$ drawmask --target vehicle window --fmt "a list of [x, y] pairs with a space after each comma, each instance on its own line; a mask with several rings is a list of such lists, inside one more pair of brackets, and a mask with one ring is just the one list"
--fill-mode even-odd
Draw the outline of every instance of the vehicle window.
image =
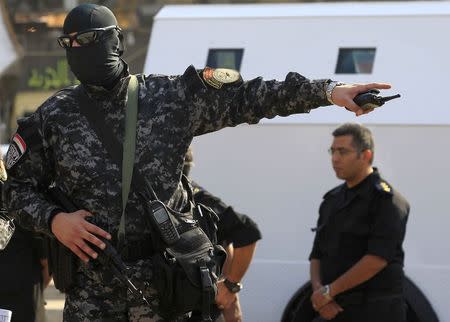
[[243, 54], [244, 49], [209, 49], [206, 66], [214, 68], [226, 68], [233, 69], [238, 71], [240, 70]]
[[371, 74], [373, 68], [375, 56], [376, 48], [340, 48], [335, 72], [337, 74]]

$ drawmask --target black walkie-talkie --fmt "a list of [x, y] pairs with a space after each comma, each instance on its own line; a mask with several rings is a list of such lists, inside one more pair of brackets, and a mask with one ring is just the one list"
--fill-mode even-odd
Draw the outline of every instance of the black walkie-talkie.
[[159, 200], [155, 200], [148, 203], [148, 205], [151, 209], [150, 218], [154, 227], [158, 229], [160, 236], [166, 245], [171, 245], [175, 243], [180, 237], [178, 232], [173, 222], [165, 205]]
[[[172, 220], [168, 210], [164, 203], [159, 200], [156, 194], [148, 181], [146, 179], [147, 189], [147, 195], [141, 193], [141, 197], [144, 199], [145, 205], [151, 225], [156, 228], [159, 233], [161, 238], [167, 246], [174, 244], [180, 237], [178, 232]], [[148, 195], [150, 191], [154, 201], [149, 201], [150, 199]]]
[[395, 95], [391, 96], [383, 97], [379, 95], [380, 91], [376, 89], [372, 89], [370, 90], [356, 95], [353, 101], [364, 110], [373, 109], [381, 106], [386, 102], [393, 99], [401, 97], [400, 94]]

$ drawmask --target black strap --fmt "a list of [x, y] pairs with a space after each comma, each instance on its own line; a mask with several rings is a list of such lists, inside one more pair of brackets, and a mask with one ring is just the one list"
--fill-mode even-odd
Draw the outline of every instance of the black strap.
[[202, 321], [207, 322], [211, 322], [211, 303], [213, 303], [214, 297], [214, 288], [209, 269], [204, 261], [200, 260], [198, 262], [200, 274], [202, 290]]
[[350, 291], [350, 292], [337, 295], [335, 299], [338, 304], [344, 307], [351, 305], [361, 305], [370, 302], [375, 302], [385, 300], [390, 300], [404, 297], [402, 293], [394, 293], [392, 294], [387, 292], [375, 293], [365, 290], [360, 291]]

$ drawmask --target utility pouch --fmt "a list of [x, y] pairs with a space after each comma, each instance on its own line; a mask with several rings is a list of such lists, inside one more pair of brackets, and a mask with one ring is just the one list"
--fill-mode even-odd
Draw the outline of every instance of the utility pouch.
[[48, 237], [47, 241], [49, 261], [49, 271], [52, 275], [55, 287], [60, 291], [64, 293], [68, 291], [73, 284], [77, 267], [77, 259], [69, 249], [64, 246], [55, 238]]
[[15, 226], [13, 221], [7, 214], [6, 210], [0, 209], [0, 251], [6, 248], [15, 230]]
[[[49, 262], [49, 271], [52, 275], [55, 286], [58, 290], [64, 293], [70, 289], [74, 282], [75, 276], [78, 266], [77, 257], [66, 247], [62, 244], [54, 237], [46, 237], [47, 243]], [[52, 186], [46, 190], [46, 196], [53, 202], [58, 205], [67, 212], [75, 212], [77, 209], [58, 187]]]
[[222, 267], [226, 257], [226, 253], [222, 247], [218, 245], [213, 245], [203, 230], [197, 226], [180, 233], [180, 239], [173, 245], [161, 252], [157, 252], [153, 257], [154, 273], [154, 286], [158, 292], [159, 300], [160, 315], [164, 318], [169, 320], [192, 311], [201, 311], [203, 321], [211, 321], [210, 315], [217, 291], [216, 283], [221, 273]]
[[[169, 244], [164, 242], [160, 235], [160, 229], [155, 229], [155, 225], [149, 224], [152, 231], [152, 241], [155, 251], [153, 258], [153, 282], [158, 294], [160, 314], [163, 318], [169, 320], [190, 312], [201, 313], [201, 321], [211, 321], [212, 314], [217, 312], [215, 305], [215, 299], [217, 291], [217, 281], [222, 272], [222, 268], [226, 258], [226, 251], [219, 245], [215, 245], [216, 241], [217, 224], [218, 216], [210, 209], [202, 205], [195, 205], [193, 198], [192, 190], [189, 180], [183, 175], [182, 182], [188, 194], [189, 204], [183, 212], [178, 212], [168, 208], [168, 215], [178, 234], [178, 238]], [[150, 216], [151, 207], [146, 207], [146, 216]], [[147, 190], [152, 190], [150, 184], [146, 182]]]

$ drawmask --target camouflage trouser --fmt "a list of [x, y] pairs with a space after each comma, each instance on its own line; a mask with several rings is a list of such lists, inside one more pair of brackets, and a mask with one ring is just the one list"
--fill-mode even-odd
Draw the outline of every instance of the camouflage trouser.
[[[97, 322], [118, 321], [161, 322], [165, 321], [157, 314], [158, 302], [155, 289], [151, 286], [152, 271], [151, 266], [151, 261], [147, 260], [141, 260], [134, 263], [126, 263], [130, 268], [129, 275], [136, 286], [143, 291], [150, 305], [145, 304], [133, 301], [127, 289], [110, 272], [95, 266], [96, 264], [80, 265], [77, 273], [76, 284], [66, 295], [66, 300], [64, 309], [63, 320], [66, 322]], [[186, 318], [181, 318], [176, 320], [177, 322], [186, 321]]]

